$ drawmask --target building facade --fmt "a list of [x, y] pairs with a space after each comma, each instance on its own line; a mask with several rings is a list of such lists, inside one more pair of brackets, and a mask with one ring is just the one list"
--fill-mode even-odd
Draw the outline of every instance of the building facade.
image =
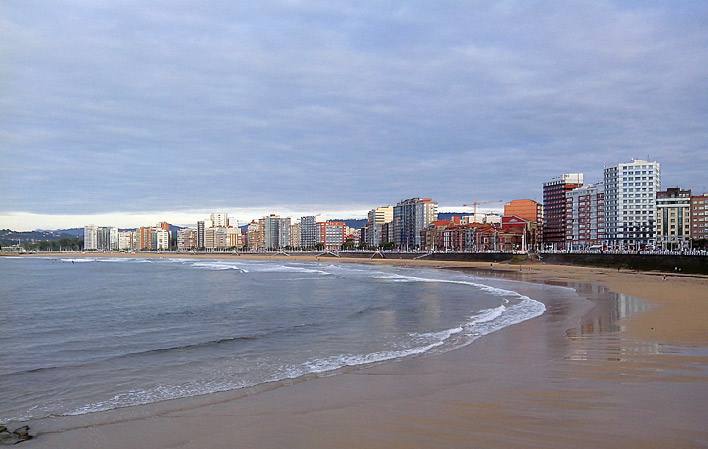
[[155, 228], [152, 233], [152, 246], [154, 250], [161, 251], [169, 250], [170, 246], [170, 242], [169, 231], [165, 230], [161, 228]]
[[290, 241], [288, 246], [292, 249], [297, 249], [301, 248], [301, 223], [297, 222], [290, 225]]
[[184, 228], [177, 231], [177, 249], [180, 251], [187, 251], [194, 250], [198, 248], [197, 239], [197, 228]]
[[97, 227], [94, 225], [88, 225], [84, 227], [84, 250], [90, 251], [98, 249], [97, 244]]
[[303, 249], [314, 249], [320, 242], [320, 227], [316, 220], [316, 216], [305, 216], [300, 218], [300, 244]]
[[205, 229], [206, 231], [205, 222], [203, 221], [197, 221], [197, 249], [201, 249], [205, 248]]
[[235, 248], [240, 248], [243, 246], [241, 229], [237, 227], [226, 227], [227, 233], [227, 244], [228, 248], [237, 249]]
[[691, 247], [691, 191], [677, 188], [667, 188], [667, 190], [656, 192], [656, 247], [667, 250], [683, 250]]
[[542, 244], [544, 248], [560, 250], [565, 248], [566, 240], [566, 222], [567, 212], [566, 193], [583, 185], [583, 173], [571, 173], [564, 174], [543, 184], [543, 210], [542, 235]]
[[259, 220], [263, 227], [264, 248], [268, 250], [276, 250], [286, 248], [290, 242], [290, 230], [291, 218], [282, 218], [274, 214], [272, 214]]
[[519, 217], [529, 222], [529, 227], [535, 229], [536, 235], [533, 236], [527, 247], [528, 250], [536, 250], [540, 248], [542, 242], [543, 224], [543, 205], [531, 199], [517, 199], [509, 202], [504, 205], [504, 216], [514, 216]]
[[263, 249], [264, 245], [263, 229], [260, 221], [253, 220], [247, 227], [247, 246], [249, 250], [254, 251]]
[[577, 188], [566, 193], [566, 248], [574, 250], [583, 250], [591, 248], [603, 247], [605, 240], [605, 216], [604, 193], [604, 183], [594, 185], [590, 184]]
[[437, 219], [437, 204], [429, 198], [412, 198], [399, 202], [393, 209], [393, 224], [394, 242], [397, 247], [404, 250], [414, 250], [422, 247], [422, 233], [428, 225]]
[[210, 214], [211, 227], [221, 227], [225, 228], [229, 226], [229, 220], [227, 212], [216, 212]]
[[691, 239], [694, 241], [702, 241], [705, 245], [708, 238], [708, 193], [703, 193], [705, 194], [691, 196], [690, 207], [690, 227]]
[[388, 236], [383, 233], [384, 225], [393, 221], [393, 207], [388, 205], [372, 209], [367, 216], [367, 222], [365, 236], [365, 243], [370, 247], [376, 248], [388, 242]]
[[210, 250], [221, 250], [225, 249], [229, 247], [228, 228], [224, 227], [210, 227], [205, 230], [205, 249]]
[[637, 250], [655, 245], [656, 219], [656, 196], [661, 187], [660, 165], [657, 161], [634, 160], [631, 162], [623, 163], [604, 169], [606, 238], [607, 246], [612, 249], [626, 249]]
[[326, 250], [335, 251], [340, 249], [346, 240], [347, 232], [347, 226], [345, 222], [331, 221], [318, 223], [320, 230], [319, 229], [320, 242]]
[[118, 249], [122, 251], [128, 251], [133, 249], [135, 245], [134, 244], [135, 231], [118, 231]]

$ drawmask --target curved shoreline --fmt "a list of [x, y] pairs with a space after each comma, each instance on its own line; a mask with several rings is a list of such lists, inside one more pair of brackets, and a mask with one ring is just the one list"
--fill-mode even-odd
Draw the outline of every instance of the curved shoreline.
[[[461, 279], [436, 275], [433, 270], [408, 273], [404, 271], [387, 274], [377, 271], [370, 272], [373, 279], [390, 279], [397, 282], [458, 284], [471, 287], [503, 298], [504, 304], [492, 309], [482, 309], [460, 323], [458, 327], [424, 333], [419, 336], [435, 336], [430, 342], [422, 341], [416, 346], [404, 349], [388, 350], [357, 354], [341, 354], [334, 356], [305, 360], [300, 364], [287, 369], [280, 377], [270, 379], [250, 385], [232, 386], [212, 390], [189, 393], [181, 392], [179, 396], [154, 398], [130, 403], [116, 402], [118, 396], [111, 399], [88, 403], [60, 414], [53, 414], [46, 417], [28, 417], [8, 422], [10, 425], [47, 419], [80, 416], [131, 407], [144, 406], [170, 401], [195, 398], [208, 395], [252, 389], [258, 390], [262, 385], [295, 382], [312, 377], [334, 375], [345, 369], [365, 368], [378, 364], [416, 356], [433, 355], [441, 351], [445, 352], [461, 348], [490, 333], [500, 331], [509, 326], [515, 325], [542, 315], [546, 308], [542, 303], [510, 289], [488, 285], [479, 278], [465, 275]], [[127, 259], [92, 257], [82, 258], [48, 258], [65, 262], [119, 262]], [[315, 271], [325, 274], [331, 273], [309, 268], [304, 265], [276, 266], [282, 268], [302, 269], [307, 272]], [[228, 264], [226, 259], [210, 259], [208, 263], [219, 266]], [[518, 298], [520, 302], [509, 305], [508, 297]], [[146, 352], [163, 352], [169, 349], [159, 347]], [[130, 353], [111, 357], [115, 359], [142, 353]], [[30, 370], [36, 371], [60, 368], [54, 366]], [[168, 258], [169, 262], [190, 260]], [[245, 273], [249, 273], [246, 269], [240, 268]], [[199, 343], [187, 347], [199, 346]], [[269, 272], [274, 270], [264, 269]]]
[[[650, 447], [658, 441], [671, 441], [672, 447], [693, 447], [700, 435], [707, 436], [701, 424], [708, 416], [705, 386], [708, 356], [685, 354], [680, 347], [706, 348], [705, 305], [700, 299], [708, 287], [706, 278], [671, 277], [665, 282], [659, 276], [597, 269], [537, 267], [525, 272], [514, 266], [495, 266], [491, 276], [501, 275], [518, 280], [566, 285], [589, 297], [591, 302], [554, 298], [546, 315], [496, 332], [470, 346], [431, 357], [414, 357], [365, 366], [342, 368], [334, 375], [316, 375], [236, 392], [228, 392], [91, 414], [30, 422], [40, 436], [25, 447], [94, 447], [97, 440], [104, 448], [173, 447], [285, 447], [372, 447], [468, 447], [517, 447], [508, 429], [524, 429], [527, 447], [596, 447], [600, 437], [607, 447]], [[654, 306], [650, 311], [628, 317], [604, 310], [612, 301], [603, 298], [608, 289], [641, 297]], [[637, 416], [631, 411], [659, 409], [670, 403], [675, 416], [668, 420], [659, 415]], [[413, 265], [483, 271], [489, 264], [423, 264]], [[555, 420], [569, 413], [584, 417], [556, 427]], [[608, 422], [605, 417], [621, 413], [623, 420]], [[680, 322], [662, 320], [662, 316], [681, 316]], [[663, 345], [671, 345], [672, 354], [661, 353]], [[675, 291], [682, 302], [668, 298]], [[672, 424], [681, 418], [681, 430]]]

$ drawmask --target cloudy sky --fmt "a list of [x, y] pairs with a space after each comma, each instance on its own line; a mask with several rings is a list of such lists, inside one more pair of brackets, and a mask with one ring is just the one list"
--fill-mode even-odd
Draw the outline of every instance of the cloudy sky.
[[270, 211], [358, 215], [370, 207], [414, 196], [430, 196], [446, 207], [457, 208], [464, 203], [540, 197], [542, 181], [565, 172], [584, 171], [587, 182], [599, 179], [604, 165], [647, 156], [662, 163], [664, 186], [677, 185], [708, 191], [708, 3], [704, 1], [434, 1], [418, 2], [256, 1], [56, 1], [7, 0], [0, 5], [0, 228], [47, 228], [92, 223], [134, 225], [161, 218], [180, 223], [213, 209], [226, 209], [245, 219]]

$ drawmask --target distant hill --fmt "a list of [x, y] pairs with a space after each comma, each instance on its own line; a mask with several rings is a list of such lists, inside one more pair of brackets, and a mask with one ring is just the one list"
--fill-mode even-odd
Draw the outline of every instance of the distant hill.
[[[0, 232], [0, 244], [10, 245], [20, 243], [30, 243], [34, 242], [58, 240], [64, 238], [76, 238], [77, 235], [67, 232], [65, 232], [70, 230], [46, 230], [24, 231], [15, 231], [8, 229], [2, 229]], [[81, 230], [81, 237], [83, 237], [83, 230]]]

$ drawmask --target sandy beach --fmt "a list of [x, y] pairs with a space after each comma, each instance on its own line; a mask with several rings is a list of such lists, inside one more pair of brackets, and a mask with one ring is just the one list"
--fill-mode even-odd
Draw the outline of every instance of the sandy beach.
[[[458, 448], [568, 448], [679, 448], [708, 447], [708, 281], [707, 277], [667, 275], [539, 264], [518, 265], [460, 262], [342, 259], [327, 258], [325, 263], [370, 263], [466, 270], [480, 276], [502, 277], [527, 282], [518, 284], [546, 304], [547, 312], [542, 316], [486, 336], [465, 347], [438, 355], [414, 357], [362, 367], [346, 368], [327, 376], [314, 376], [247, 389], [78, 416], [50, 418], [29, 423], [36, 438], [22, 445], [29, 448]], [[227, 258], [221, 255], [101, 254], [60, 254], [64, 257], [174, 257]], [[551, 293], [544, 285], [567, 286], [566, 294]], [[316, 260], [311, 256], [292, 257], [288, 260]], [[285, 257], [240, 255], [253, 258]]]

